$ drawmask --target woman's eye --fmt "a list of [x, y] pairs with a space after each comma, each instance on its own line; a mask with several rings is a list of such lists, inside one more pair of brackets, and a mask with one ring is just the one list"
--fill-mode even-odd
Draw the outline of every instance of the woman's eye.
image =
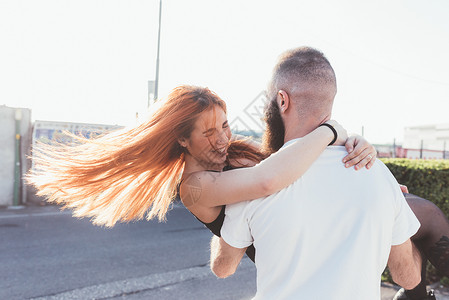
[[210, 129], [204, 132], [204, 136], [208, 137], [212, 136], [215, 132], [215, 131], [214, 129]]

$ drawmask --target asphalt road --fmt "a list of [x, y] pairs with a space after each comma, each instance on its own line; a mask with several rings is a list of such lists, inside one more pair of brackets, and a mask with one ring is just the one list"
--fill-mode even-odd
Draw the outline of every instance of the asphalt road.
[[[119, 224], [110, 229], [92, 225], [87, 219], [77, 219], [72, 217], [69, 211], [61, 211], [55, 206], [34, 206], [17, 209], [0, 208], [0, 299], [137, 299], [215, 299], [219, 300], [236, 299], [251, 299], [256, 290], [256, 273], [254, 265], [249, 259], [245, 258], [235, 274], [227, 279], [218, 279], [210, 271], [208, 263], [209, 259], [209, 244], [211, 233], [206, 229], [181, 205], [176, 205], [170, 212], [166, 223], [142, 221], [126, 224]], [[390, 300], [396, 291], [396, 286], [383, 286], [382, 291], [382, 300]], [[441, 294], [437, 299], [448, 299]]]
[[0, 209], [0, 299], [246, 299], [250, 299], [255, 293], [255, 268], [249, 260], [245, 260], [235, 276], [228, 279], [218, 279], [209, 271], [209, 243], [211, 235], [192, 215], [181, 206], [177, 206], [170, 212], [166, 223], [142, 221], [128, 224], [120, 224], [111, 229], [94, 226], [88, 220], [72, 218], [69, 211], [60, 212], [54, 205], [43, 207], [28, 207], [16, 210]]

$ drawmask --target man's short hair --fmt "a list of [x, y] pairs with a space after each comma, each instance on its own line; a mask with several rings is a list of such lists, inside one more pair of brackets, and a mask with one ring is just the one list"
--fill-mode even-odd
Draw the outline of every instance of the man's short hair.
[[273, 71], [273, 75], [268, 90], [268, 96], [270, 100], [274, 98], [279, 90], [284, 90], [289, 93], [294, 93], [294, 90], [299, 87], [298, 85], [302, 83], [306, 84], [307, 83], [325, 85], [330, 84], [336, 87], [336, 79], [334, 71], [329, 62], [322, 52], [310, 47], [300, 47], [285, 52], [281, 55]]

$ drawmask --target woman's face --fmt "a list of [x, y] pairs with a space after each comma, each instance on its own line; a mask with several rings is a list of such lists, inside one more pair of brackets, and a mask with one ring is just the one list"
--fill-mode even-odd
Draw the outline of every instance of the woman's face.
[[180, 139], [180, 144], [188, 150], [188, 152], [204, 169], [213, 168], [218, 165], [222, 165], [226, 162], [227, 150], [231, 136], [231, 133], [225, 112], [218, 106], [213, 107], [215, 108], [203, 112], [195, 122], [193, 131], [191, 133], [189, 138]]

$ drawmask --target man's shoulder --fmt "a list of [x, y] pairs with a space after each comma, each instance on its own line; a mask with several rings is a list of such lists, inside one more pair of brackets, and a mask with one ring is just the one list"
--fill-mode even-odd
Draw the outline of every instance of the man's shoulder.
[[328, 162], [333, 163], [342, 162], [343, 157], [347, 155], [348, 153], [345, 147], [343, 146], [328, 146], [322, 154], [318, 159], [319, 160]]
[[257, 209], [258, 206], [264, 202], [263, 200], [267, 198], [268, 197], [261, 197], [263, 198], [258, 198], [253, 200], [245, 201], [227, 205], [226, 206], [225, 215], [229, 216], [233, 215], [234, 216], [238, 215], [243, 216], [243, 215], [248, 216]]
[[227, 203], [226, 208], [227, 212], [229, 210], [242, 209], [246, 207], [248, 204], [249, 206], [250, 201], [243, 201], [241, 202], [240, 202], [232, 204], [228, 204]]
[[[348, 153], [345, 147], [346, 146], [330, 146], [328, 147], [327, 147], [322, 156], [320, 156], [321, 161], [331, 164], [344, 166], [342, 160]], [[389, 173], [391, 173], [390, 171], [382, 161], [378, 159], [376, 159], [374, 165], [372, 166], [378, 169], [377, 171]], [[354, 169], [354, 167], [352, 167], [348, 169]]]
[[238, 203], [230, 204], [226, 205], [226, 214], [232, 214], [236, 212], [240, 212], [239, 213], [247, 209], [250, 205], [251, 201], [243, 201]]

